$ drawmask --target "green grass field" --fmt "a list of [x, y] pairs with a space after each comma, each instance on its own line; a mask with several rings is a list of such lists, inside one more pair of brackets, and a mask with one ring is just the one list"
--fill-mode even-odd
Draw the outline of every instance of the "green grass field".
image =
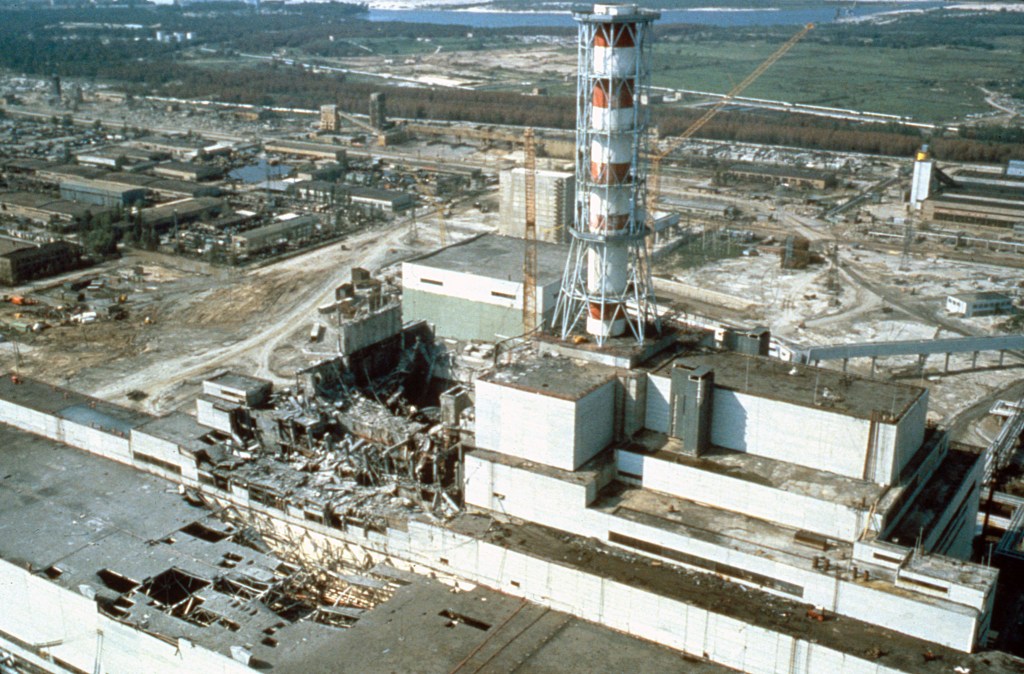
[[[920, 47], [904, 49], [826, 45], [818, 43], [805, 43], [796, 46], [743, 93], [748, 96], [911, 116], [918, 120], [933, 122], [946, 121], [988, 110], [979, 87], [987, 82], [1012, 77], [1019, 66], [1021, 55], [1020, 47], [995, 50], [946, 47]], [[655, 50], [654, 85], [726, 93], [778, 47], [761, 41], [712, 44], [661, 43]]]

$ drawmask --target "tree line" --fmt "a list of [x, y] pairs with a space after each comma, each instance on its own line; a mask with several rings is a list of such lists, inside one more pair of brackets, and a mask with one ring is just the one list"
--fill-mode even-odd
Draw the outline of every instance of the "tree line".
[[[519, 93], [402, 87], [384, 87], [367, 83], [346, 81], [343, 77], [318, 75], [292, 66], [250, 68], [244, 72], [179, 69], [161, 92], [174, 97], [209, 97], [232, 102], [314, 108], [332, 102], [348, 113], [367, 114], [369, 95], [376, 91], [386, 92], [389, 116], [413, 119], [426, 119], [573, 129], [575, 124], [575, 99], [571, 96], [527, 97]], [[925, 140], [920, 131], [898, 125], [864, 125], [834, 120], [769, 112], [757, 114], [723, 111], [700, 131], [699, 136], [712, 139], [908, 157], [924, 142], [930, 142], [935, 155], [945, 160], [1002, 163], [1011, 158], [1024, 158], [1024, 150], [1014, 133], [963, 131], [963, 137], [942, 137]], [[702, 111], [654, 106], [651, 120], [663, 136], [679, 135], [701, 115]]]

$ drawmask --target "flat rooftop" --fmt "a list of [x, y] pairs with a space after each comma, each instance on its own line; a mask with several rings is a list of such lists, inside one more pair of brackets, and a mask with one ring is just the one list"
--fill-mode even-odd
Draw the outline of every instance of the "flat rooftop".
[[139, 431], [178, 445], [193, 453], [200, 450], [209, 450], [214, 442], [205, 440], [212, 434], [211, 429], [198, 423], [195, 418], [182, 412], [173, 412], [164, 416], [156, 418], [137, 427]]
[[[366, 571], [344, 574], [361, 592], [368, 588], [382, 591], [386, 598], [369, 609], [339, 607], [352, 621], [343, 629], [311, 620], [282, 617], [258, 599], [246, 599], [223, 591], [225, 580], [271, 578], [280, 559], [233, 542], [234, 528], [203, 507], [192, 506], [162, 479], [0, 424], [0, 469], [6, 477], [0, 485], [0, 559], [29, 568], [70, 592], [94, 591], [97, 603], [109, 604], [122, 595], [130, 595], [134, 603], [120, 619], [162, 637], [182, 638], [230, 657], [231, 645], [243, 645], [253, 653], [250, 664], [255, 670], [300, 674], [315, 672], [364, 672], [369, 673], [467, 671], [495, 671], [544, 674], [628, 671], [641, 661], [649, 671], [684, 671], [699, 674], [723, 674], [732, 671], [523, 600], [481, 587], [417, 575], [380, 564]], [[194, 604], [229, 621], [231, 628], [219, 623], [203, 625], [169, 615], [149, 593], [174, 602], [175, 582], [194, 582], [200, 580], [191, 592], [203, 601]], [[112, 571], [137, 588], [127, 591], [118, 582], [103, 570]], [[223, 564], [229, 554], [242, 559], [231, 569]], [[189, 613], [187, 606], [179, 605], [179, 612]]]
[[448, 525], [452, 529], [532, 556], [555, 561], [561, 565], [642, 589], [745, 622], [821, 644], [837, 651], [862, 657], [875, 650], [884, 654], [880, 664], [897, 670], [930, 673], [948, 672], [959, 665], [976, 674], [991, 674], [1022, 671], [1020, 661], [1006, 654], [990, 651], [969, 655], [843, 616], [830, 616], [824, 623], [806, 617], [807, 605], [721, 579], [714, 576], [673, 566], [588, 539], [584, 540], [541, 525], [501, 523], [485, 515], [463, 514]]
[[1006, 301], [1008, 302], [1012, 300], [1007, 294], [994, 291], [981, 291], [977, 292], [971, 292], [952, 295], [952, 297], [966, 301]]
[[[437, 269], [501, 280], [522, 282], [525, 243], [523, 239], [488, 234], [449, 246], [436, 252], [412, 259], [409, 263]], [[568, 253], [568, 246], [537, 241], [537, 254], [538, 284], [544, 286], [560, 282]]]
[[[49, 577], [54, 583], [77, 594], [85, 587], [95, 594], [97, 605], [113, 608], [113, 602], [122, 595], [131, 595], [132, 603], [117, 618], [167, 637], [184, 638], [230, 657], [231, 645], [247, 645], [258, 660], [273, 665], [275, 672], [306, 672], [294, 656], [281, 661], [274, 648], [261, 644], [265, 631], [284, 621], [273, 637], [279, 642], [329, 643], [339, 629], [310, 622], [287, 622], [259, 601], [246, 601], [218, 589], [217, 579], [242, 574], [248, 579], [271, 578], [280, 560], [233, 542], [226, 526], [204, 508], [191, 505], [162, 479], [0, 424], [0, 466], [7, 477], [0, 491], [0, 558]], [[204, 587], [192, 589], [203, 609], [228, 620], [234, 627], [206, 626], [170, 616], [161, 607], [178, 599], [170, 581], [191, 582]], [[237, 557], [237, 563], [229, 572], [222, 561]], [[125, 579], [126, 586], [119, 585], [107, 571]]]
[[665, 434], [644, 429], [624, 444], [615, 446], [619, 449], [652, 456], [658, 459], [672, 462], [789, 492], [813, 498], [829, 503], [867, 511], [889, 488], [870, 482], [751, 454], [713, 447], [705, 454], [697, 458], [682, 453], [682, 442]]
[[0, 194], [0, 203], [26, 208], [36, 209], [44, 212], [73, 217], [82, 217], [87, 212], [92, 212], [94, 215], [106, 211], [103, 207], [71, 200], [58, 199], [45, 194], [25, 192], [12, 192]]
[[22, 376], [17, 377], [17, 384], [11, 374], [0, 376], [0, 400], [8, 401], [34, 410], [125, 435], [133, 428], [140, 426], [154, 419], [148, 414], [120, 406], [67, 389]]
[[206, 380], [209, 382], [223, 387], [247, 391], [258, 390], [273, 384], [268, 380], [229, 371]]
[[[853, 376], [839, 371], [802, 365], [732, 352], [717, 352], [684, 356], [672, 362], [692, 368], [703, 366], [713, 369], [716, 387], [799, 405], [837, 412], [869, 420], [873, 412], [882, 412], [894, 419], [900, 419], [916, 401], [924, 395], [925, 389], [909, 385]], [[659, 370], [658, 374], [670, 377], [672, 363]]]
[[615, 370], [607, 366], [584, 362], [554, 355], [545, 355], [540, 357], [524, 359], [503, 367], [499, 370], [480, 376], [480, 380], [531, 392], [573, 401], [581, 399], [608, 382], [615, 378]]

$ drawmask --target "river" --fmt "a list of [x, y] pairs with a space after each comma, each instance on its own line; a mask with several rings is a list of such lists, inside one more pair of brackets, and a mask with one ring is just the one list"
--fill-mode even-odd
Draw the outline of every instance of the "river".
[[[943, 6], [941, 2], [916, 2], [887, 3], [880, 2], [860, 3], [853, 6], [832, 4], [817, 8], [793, 9], [753, 9], [715, 8], [672, 10], [664, 10], [660, 20], [662, 24], [683, 23], [725, 26], [803, 25], [809, 23], [829, 23], [838, 19], [837, 12], [841, 11], [844, 17], [862, 17], [885, 12], [932, 9]], [[571, 27], [575, 25], [570, 12], [471, 11], [438, 9], [371, 9], [364, 17], [371, 21], [387, 21], [455, 25], [479, 28], [496, 28], [522, 26], [558, 26]]]

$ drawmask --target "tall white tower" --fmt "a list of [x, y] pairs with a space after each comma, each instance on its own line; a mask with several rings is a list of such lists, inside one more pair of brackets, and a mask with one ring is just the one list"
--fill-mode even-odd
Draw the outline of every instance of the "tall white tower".
[[934, 163], [929, 151], [929, 147], [926, 143], [915, 155], [911, 188], [910, 203], [912, 209], [919, 210], [922, 202], [930, 196], [933, 176]]
[[571, 229], [570, 250], [565, 269], [555, 319], [564, 340], [582, 321], [587, 332], [602, 346], [609, 337], [622, 336], [628, 329], [637, 342], [643, 343], [646, 323], [654, 317], [651, 275], [645, 246], [646, 182], [645, 162], [648, 119], [647, 102], [650, 84], [651, 23], [661, 16], [657, 11], [641, 10], [635, 5], [597, 5], [589, 12], [573, 12], [578, 25], [578, 54], [575, 219]]

